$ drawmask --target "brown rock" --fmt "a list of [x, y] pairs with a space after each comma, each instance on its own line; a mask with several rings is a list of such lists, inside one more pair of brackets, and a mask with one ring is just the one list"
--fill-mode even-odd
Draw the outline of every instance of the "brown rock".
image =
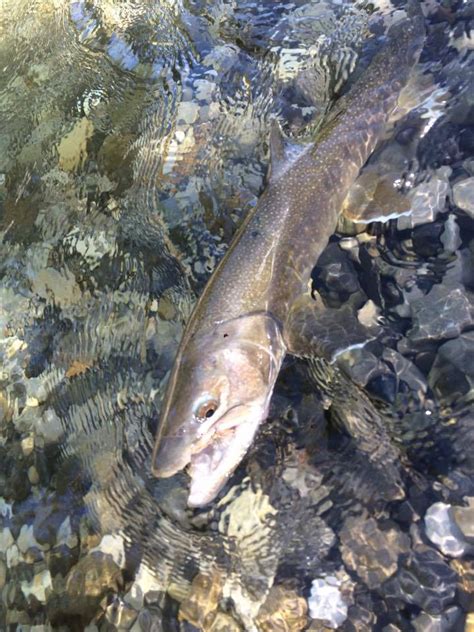
[[307, 604], [306, 600], [293, 590], [280, 586], [273, 586], [270, 591], [267, 599], [260, 609], [256, 622], [258, 629], [262, 632], [297, 632], [304, 629], [308, 622], [307, 613]]
[[208, 630], [216, 617], [219, 601], [221, 597], [223, 585], [222, 576], [217, 570], [210, 574], [198, 573], [193, 580], [190, 592], [188, 596], [182, 603], [179, 612], [179, 618], [186, 621], [199, 628]]

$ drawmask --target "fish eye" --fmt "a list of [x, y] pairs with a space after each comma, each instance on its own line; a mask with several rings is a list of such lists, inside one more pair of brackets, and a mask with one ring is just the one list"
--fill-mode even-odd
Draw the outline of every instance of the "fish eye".
[[215, 413], [219, 405], [218, 401], [214, 399], [209, 399], [200, 404], [197, 408], [195, 414], [198, 420], [203, 420], [211, 418]]

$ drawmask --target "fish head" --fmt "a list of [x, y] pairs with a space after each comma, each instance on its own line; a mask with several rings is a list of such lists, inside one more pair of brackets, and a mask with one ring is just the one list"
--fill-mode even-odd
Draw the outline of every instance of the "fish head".
[[284, 347], [278, 325], [270, 315], [257, 313], [218, 324], [210, 331], [200, 332], [185, 338], [174, 365], [165, 396], [152, 461], [152, 471], [156, 477], [169, 477], [186, 467], [191, 480], [188, 506], [201, 506], [211, 502], [246, 454], [260, 424], [267, 416], [270, 399], [284, 354]]

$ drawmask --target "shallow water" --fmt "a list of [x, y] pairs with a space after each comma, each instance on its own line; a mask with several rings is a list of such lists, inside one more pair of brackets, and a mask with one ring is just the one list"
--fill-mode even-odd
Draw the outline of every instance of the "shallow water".
[[186, 474], [159, 481], [150, 475], [150, 457], [164, 384], [191, 308], [242, 220], [263, 190], [268, 166], [268, 136], [272, 117], [278, 117], [286, 134], [302, 141], [309, 139], [360, 56], [371, 56], [365, 42], [368, 17], [362, 4], [334, 2], [84, 2], [6, 0], [0, 5], [0, 232], [0, 355], [0, 628], [83, 630], [316, 630], [339, 626], [343, 630], [469, 630], [474, 618], [473, 482], [474, 162], [471, 8], [466, 2], [425, 3], [427, 38], [407, 114], [389, 132], [352, 191], [353, 206], [370, 205], [375, 217], [391, 212], [393, 220], [365, 225], [344, 223], [315, 266], [313, 281], [329, 308], [357, 307], [360, 319], [376, 332], [364, 345], [338, 349], [338, 369], [287, 358], [276, 388], [269, 417], [247, 457], [212, 506], [193, 511], [186, 508]]

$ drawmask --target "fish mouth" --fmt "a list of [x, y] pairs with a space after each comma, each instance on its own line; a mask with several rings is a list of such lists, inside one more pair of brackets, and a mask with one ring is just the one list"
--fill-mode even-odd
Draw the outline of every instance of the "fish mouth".
[[232, 424], [226, 422], [222, 427], [217, 423], [212, 434], [207, 435], [205, 440], [201, 440], [191, 455], [187, 470], [191, 480], [187, 506], [198, 507], [206, 505], [213, 501], [242, 460], [251, 444], [261, 421], [260, 414], [256, 420], [237, 421]]

